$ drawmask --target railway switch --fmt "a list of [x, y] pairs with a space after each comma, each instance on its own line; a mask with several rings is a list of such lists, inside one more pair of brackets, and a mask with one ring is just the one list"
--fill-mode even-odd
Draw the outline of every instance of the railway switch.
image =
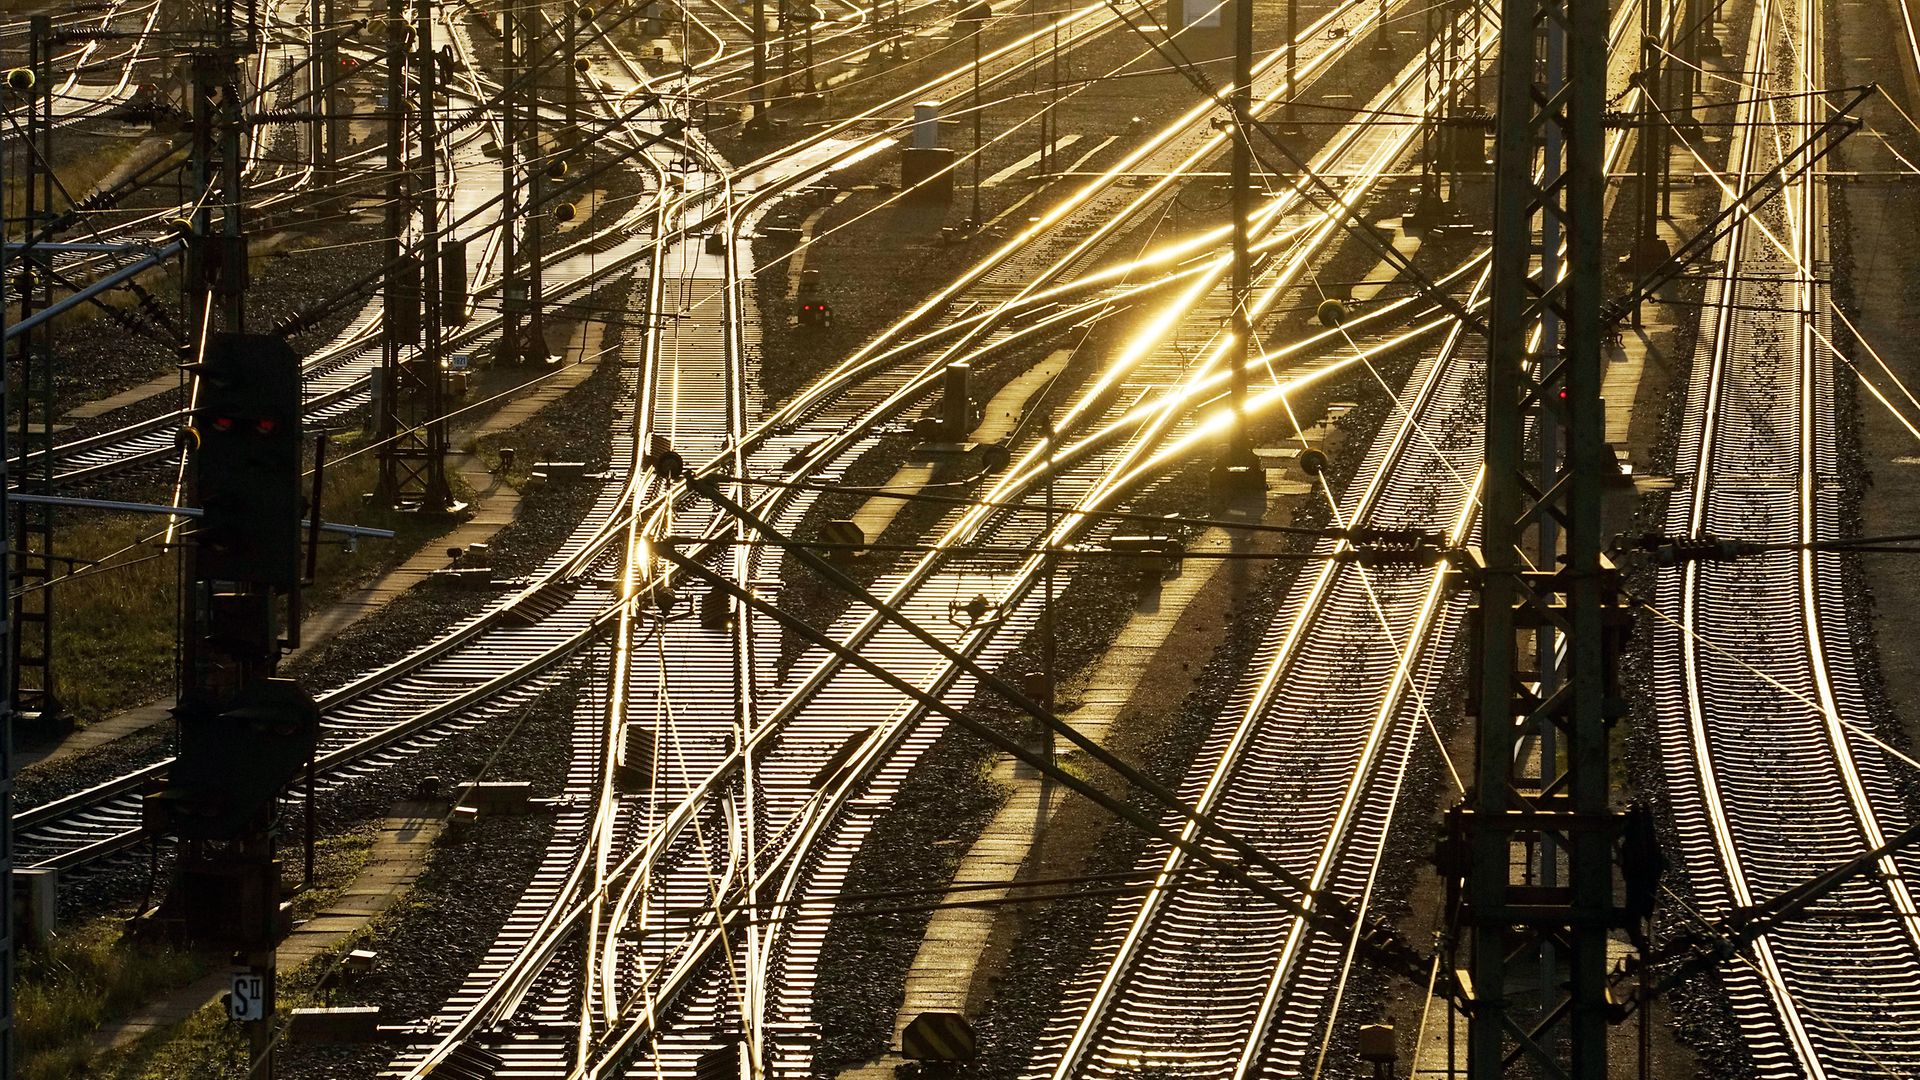
[[738, 1043], [726, 1043], [701, 1055], [695, 1066], [694, 1080], [737, 1080], [744, 1072], [742, 1067], [743, 1047]]
[[977, 594], [967, 601], [950, 601], [947, 606], [949, 623], [964, 630], [969, 631], [999, 622], [1002, 610], [1001, 605], [991, 600], [984, 594]]
[[643, 794], [651, 789], [654, 755], [654, 737], [652, 732], [641, 722], [629, 722], [624, 725], [615, 771], [615, 781], [621, 791], [631, 794]]

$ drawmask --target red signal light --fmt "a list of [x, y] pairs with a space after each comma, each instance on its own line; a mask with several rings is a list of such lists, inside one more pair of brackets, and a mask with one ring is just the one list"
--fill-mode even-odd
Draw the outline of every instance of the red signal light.
[[260, 419], [255, 425], [257, 433], [261, 435], [269, 435], [273, 433], [277, 426], [277, 422], [272, 419]]
[[222, 416], [214, 418], [213, 427], [217, 430], [223, 432], [232, 430], [235, 421], [230, 417]]

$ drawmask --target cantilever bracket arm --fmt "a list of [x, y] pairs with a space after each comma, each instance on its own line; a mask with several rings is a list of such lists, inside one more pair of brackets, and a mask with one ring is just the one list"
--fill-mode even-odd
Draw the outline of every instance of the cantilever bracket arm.
[[1877, 848], [1835, 866], [1825, 872], [1761, 904], [1739, 910], [1731, 916], [1686, 935], [1669, 950], [1662, 950], [1670, 955], [1684, 950], [1682, 962], [1661, 977], [1648, 994], [1654, 997], [1669, 990], [1680, 981], [1729, 958], [1778, 925], [1787, 922], [1875, 864], [1920, 842], [1920, 824], [1913, 825]]
[[[1787, 184], [1808, 172], [1850, 134], [1859, 129], [1860, 122], [1851, 111], [1879, 90], [1876, 83], [1855, 88], [1855, 96], [1775, 165], [1734, 196], [1732, 202], [1651, 271], [1634, 283], [1626, 294], [1610, 302], [1602, 313], [1601, 322], [1603, 330], [1617, 325], [1640, 302], [1650, 298], [1741, 221], [1775, 198]], [[1804, 154], [1806, 158], [1789, 172], [1788, 165]], [[1840, 138], [1822, 142], [1838, 131]]]

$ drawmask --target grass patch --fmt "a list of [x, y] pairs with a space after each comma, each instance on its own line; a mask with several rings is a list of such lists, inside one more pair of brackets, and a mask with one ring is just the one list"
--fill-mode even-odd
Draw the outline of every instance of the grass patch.
[[[152, 515], [67, 513], [56, 528], [55, 549], [59, 554], [98, 563], [54, 587], [55, 689], [73, 722], [81, 726], [166, 695], [173, 687], [178, 559], [162, 549], [164, 518]], [[450, 527], [451, 519], [404, 514], [372, 505], [361, 497], [375, 486], [379, 465], [373, 453], [348, 456], [370, 437], [357, 434], [335, 442], [327, 469], [322, 520], [396, 530], [396, 540], [367, 540], [350, 547], [334, 534], [323, 534], [314, 583], [303, 591], [305, 611], [314, 612], [371, 580]]]
[[164, 526], [160, 517], [120, 514], [95, 516], [58, 525], [54, 547], [61, 554], [100, 563], [53, 587], [55, 690], [70, 716], [82, 724], [152, 699], [158, 690], [173, 686], [177, 559], [163, 550], [152, 534]]
[[[49, 1080], [80, 1075], [127, 1080], [137, 1077], [200, 1077], [244, 1074], [245, 1035], [216, 1006], [202, 1009], [171, 1031], [148, 1037], [128, 1048], [100, 1054], [93, 1046], [94, 1034], [106, 1025], [122, 1020], [159, 998], [224, 967], [224, 955], [127, 937], [117, 916], [100, 916], [67, 930], [44, 947], [22, 951], [15, 998], [20, 1080]], [[293, 919], [308, 919], [337, 900], [368, 862], [376, 831], [368, 827], [321, 840], [316, 844], [315, 887], [292, 898]], [[281, 1008], [315, 1003], [314, 975], [282, 973]], [[295, 846], [284, 853], [296, 873], [301, 851]]]
[[188, 984], [212, 970], [217, 958], [176, 947], [134, 942], [123, 936], [118, 917], [95, 918], [58, 936], [43, 947], [22, 951], [16, 986], [16, 1032], [21, 1080], [49, 1080], [81, 1074], [92, 1056], [91, 1037], [102, 1025], [132, 1012], [154, 996]]

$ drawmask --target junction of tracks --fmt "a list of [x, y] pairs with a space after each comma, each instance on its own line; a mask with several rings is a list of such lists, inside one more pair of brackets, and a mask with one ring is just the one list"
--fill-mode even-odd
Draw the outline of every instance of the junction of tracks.
[[14, 0], [0, 17], [5, 636], [0, 1076], [677, 1078], [1920, 1077], [1920, 658], [1920, 491], [1913, 282], [1920, 282], [1920, 30], [1904, 0], [380, 0]]

